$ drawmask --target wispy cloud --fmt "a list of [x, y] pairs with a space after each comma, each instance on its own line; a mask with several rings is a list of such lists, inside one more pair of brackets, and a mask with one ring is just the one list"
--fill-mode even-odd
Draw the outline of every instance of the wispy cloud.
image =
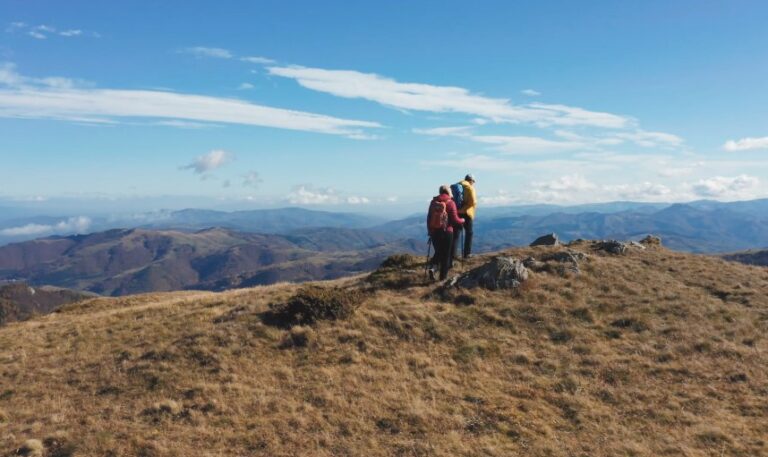
[[580, 125], [607, 128], [622, 128], [632, 123], [629, 118], [609, 113], [591, 111], [581, 108], [562, 105], [536, 103], [528, 105], [514, 105], [507, 99], [491, 98], [475, 94], [464, 88], [449, 86], [441, 86], [419, 83], [405, 83], [375, 74], [348, 70], [332, 70], [294, 66], [273, 66], [267, 68], [270, 75], [293, 79], [303, 87], [345, 98], [360, 98], [398, 109], [444, 113], [452, 112], [468, 114], [499, 123], [530, 123], [545, 126], [557, 125], [570, 126]]
[[221, 48], [211, 47], [196, 46], [194, 47], [189, 47], [181, 49], [179, 52], [192, 55], [196, 57], [203, 58], [210, 58], [229, 59], [233, 57], [233, 55], [229, 50]]
[[732, 152], [762, 149], [768, 149], [768, 137], [760, 137], [756, 138], [748, 137], [737, 140], [728, 140], [722, 147], [727, 151]]
[[531, 89], [526, 89], [521, 91], [522, 94], [528, 96], [533, 97], [542, 95], [541, 94], [541, 92]]
[[263, 57], [257, 56], [247, 56], [239, 58], [242, 61], [258, 64], [271, 64], [275, 63], [275, 60]]
[[250, 125], [357, 137], [367, 134], [366, 129], [382, 127], [377, 122], [345, 119], [318, 114], [259, 105], [236, 99], [161, 91], [141, 90], [66, 88], [59, 82], [53, 85], [48, 78], [37, 79], [24, 77], [18, 74], [12, 64], [0, 65], [0, 85], [5, 85], [6, 89], [0, 88], [0, 117], [57, 119], [75, 121], [120, 118], [160, 118], [193, 121]]
[[640, 146], [647, 147], [656, 147], [660, 146], [675, 147], [682, 145], [683, 139], [675, 135], [662, 132], [653, 132], [641, 130], [634, 131], [636, 132], [618, 133], [614, 135], [617, 138], [629, 140]]
[[84, 36], [97, 37], [95, 38], [102, 36], [98, 33], [94, 32], [87, 32], [80, 29], [60, 29], [54, 26], [44, 24], [34, 25], [30, 25], [24, 22], [11, 22], [5, 29], [6, 33], [15, 33], [20, 32], [39, 40], [44, 40], [52, 36], [58, 36], [68, 38]]
[[224, 150], [213, 150], [208, 153], [197, 157], [194, 161], [187, 165], [180, 167], [181, 170], [191, 169], [197, 174], [204, 174], [217, 169], [230, 162], [234, 159], [234, 155]]
[[238, 87], [239, 90], [249, 90], [254, 88], [255, 87], [253, 84], [249, 83], [241, 83]]
[[50, 234], [84, 233], [88, 230], [92, 222], [90, 218], [83, 216], [72, 217], [57, 223], [49, 225], [43, 224], [31, 224], [15, 227], [7, 228], [0, 230], [0, 235], [9, 237], [20, 236], [38, 236]]

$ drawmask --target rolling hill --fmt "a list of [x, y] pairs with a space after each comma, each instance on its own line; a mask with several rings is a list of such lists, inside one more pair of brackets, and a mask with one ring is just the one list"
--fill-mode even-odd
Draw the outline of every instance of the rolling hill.
[[420, 248], [419, 243], [406, 240], [400, 241], [378, 232], [336, 228], [297, 231], [289, 235], [274, 235], [237, 232], [225, 229], [209, 229], [191, 233], [170, 230], [118, 229], [86, 235], [44, 238], [0, 247], [0, 280], [23, 280], [35, 285], [50, 285], [92, 292], [104, 295], [121, 295], [146, 292], [192, 289], [218, 290], [245, 285], [250, 286], [285, 281], [302, 281], [335, 278], [371, 269], [392, 252]]
[[[282, 284], [222, 292], [172, 292], [113, 298], [102, 297], [64, 306], [58, 313], [0, 327], [0, 453], [81, 456], [342, 456], [688, 456], [768, 456], [768, 391], [768, 270], [652, 246], [631, 249], [624, 255], [611, 255], [592, 242], [556, 248], [516, 248], [500, 253], [535, 266], [518, 289], [453, 288], [425, 281], [416, 257], [396, 256], [372, 274], [304, 286]], [[485, 265], [493, 256], [480, 256], [461, 266], [460, 272]], [[578, 258], [578, 268], [563, 267]]]
[[15, 283], [0, 285], [0, 325], [16, 321], [25, 320], [37, 315], [48, 314], [63, 305], [90, 298], [94, 295], [75, 291], [47, 286], [39, 287], [32, 287], [25, 283]]

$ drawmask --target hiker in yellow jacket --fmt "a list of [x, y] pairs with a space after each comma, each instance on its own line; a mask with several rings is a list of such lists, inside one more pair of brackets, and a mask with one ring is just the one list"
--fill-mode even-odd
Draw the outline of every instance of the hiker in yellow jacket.
[[[471, 257], [471, 252], [473, 237], [473, 222], [475, 218], [477, 201], [475, 189], [474, 190], [475, 179], [472, 174], [467, 174], [464, 179], [460, 183], [463, 188], [463, 200], [461, 208], [459, 208], [459, 214], [465, 221], [463, 225], [464, 235], [464, 243], [461, 256], [465, 259]], [[455, 233], [453, 242], [454, 244], [453, 249], [454, 259], [456, 256], [456, 250], [461, 228], [457, 233]]]

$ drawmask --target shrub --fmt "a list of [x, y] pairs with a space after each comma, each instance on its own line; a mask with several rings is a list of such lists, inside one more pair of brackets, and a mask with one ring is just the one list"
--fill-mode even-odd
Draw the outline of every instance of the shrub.
[[359, 306], [363, 299], [363, 294], [358, 290], [335, 287], [324, 287], [313, 285], [303, 287], [285, 303], [271, 306], [271, 310], [267, 314], [265, 321], [276, 325], [288, 327], [295, 325], [310, 325], [322, 320], [337, 320], [349, 318]]
[[43, 457], [44, 448], [43, 444], [40, 440], [34, 439], [29, 439], [17, 450], [17, 455], [33, 457]]
[[294, 326], [288, 331], [280, 345], [281, 348], [285, 349], [293, 347], [308, 347], [315, 341], [315, 334], [312, 328], [303, 326]]

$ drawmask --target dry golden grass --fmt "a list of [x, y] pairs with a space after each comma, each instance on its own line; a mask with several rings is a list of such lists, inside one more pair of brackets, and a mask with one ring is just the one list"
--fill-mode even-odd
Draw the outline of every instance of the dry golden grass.
[[[520, 292], [471, 291], [449, 295], [432, 294], [434, 287], [408, 278], [415, 272], [393, 268], [377, 276], [391, 288], [376, 288], [362, 277], [332, 282], [333, 286], [366, 288], [363, 303], [350, 318], [289, 328], [265, 325], [263, 318], [270, 304], [286, 303], [299, 287], [287, 284], [221, 293], [185, 292], [96, 299], [69, 306], [59, 313], [0, 328], [0, 455], [13, 455], [27, 443], [42, 443], [48, 456], [743, 456], [768, 456], [768, 269], [654, 248], [618, 256], [591, 253], [579, 276], [552, 268], [534, 275]], [[525, 248], [508, 251], [519, 258], [554, 250]]]

